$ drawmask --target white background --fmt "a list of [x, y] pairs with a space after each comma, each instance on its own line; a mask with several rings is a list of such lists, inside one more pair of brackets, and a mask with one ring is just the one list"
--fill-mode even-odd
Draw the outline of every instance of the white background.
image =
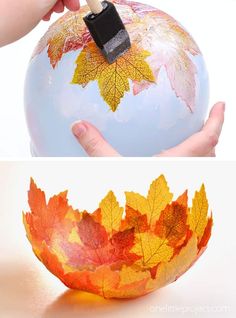
[[[183, 24], [193, 36], [204, 54], [210, 76], [211, 92], [210, 105], [219, 100], [224, 100], [227, 104], [226, 122], [218, 150], [218, 158], [236, 158], [235, 136], [236, 134], [236, 107], [235, 103], [236, 91], [235, 77], [236, 67], [236, 47], [235, 40], [236, 20], [235, 16], [236, 12], [236, 0], [142, 0], [142, 2], [154, 5], [170, 14]], [[34, 47], [40, 38], [46, 31], [49, 24], [42, 21], [39, 26], [23, 39], [9, 46], [0, 49], [0, 156], [20, 156], [29, 157], [29, 139], [24, 117], [23, 98], [23, 91], [24, 79], [27, 65]]]
[[[232, 318], [236, 317], [236, 306], [235, 302], [236, 288], [236, 276], [235, 203], [236, 162], [199, 161], [123, 160], [92, 160], [86, 159], [82, 161], [18, 162], [0, 163], [0, 213], [1, 217], [0, 226], [0, 317], [9, 318], [75, 318], [84, 317], [121, 318], [135, 317], [140, 318], [199, 317], [208, 318], [217, 317]], [[32, 253], [30, 245], [26, 238], [22, 222], [21, 211], [28, 210], [27, 197], [30, 176], [33, 176], [38, 185], [46, 191], [47, 197], [69, 188], [69, 202], [76, 208], [85, 209], [92, 211], [97, 208], [100, 201], [111, 188], [120, 202], [124, 207], [124, 191], [137, 191], [145, 196], [152, 180], [158, 177], [161, 173], [165, 174], [171, 190], [176, 197], [188, 188], [190, 205], [195, 190], [198, 190], [204, 181], [210, 206], [213, 212], [214, 220], [213, 234], [206, 252], [188, 272], [176, 282], [158, 291], [144, 297], [129, 301], [109, 300], [79, 292], [68, 291], [62, 283], [45, 269]], [[174, 311], [166, 312], [168, 306], [173, 306]], [[215, 310], [221, 311], [216, 314]], [[180, 312], [186, 310], [185, 314]]]

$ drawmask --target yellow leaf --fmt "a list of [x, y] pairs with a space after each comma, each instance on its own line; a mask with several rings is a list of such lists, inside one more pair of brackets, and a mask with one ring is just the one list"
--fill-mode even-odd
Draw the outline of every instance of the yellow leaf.
[[109, 233], [112, 233], [114, 230], [117, 231], [119, 230], [121, 222], [123, 212], [123, 208], [119, 206], [119, 203], [118, 203], [114, 194], [111, 190], [107, 195], [101, 202], [99, 208], [100, 206], [101, 212], [101, 222], [102, 224]]
[[120, 57], [112, 64], [108, 63], [94, 42], [91, 42], [82, 50], [76, 61], [77, 66], [72, 80], [72, 84], [76, 84], [83, 85], [87, 84], [91, 81], [97, 80], [102, 97], [114, 113], [116, 110], [121, 100], [124, 96], [124, 93], [130, 91], [129, 79], [131, 80], [140, 82], [144, 80], [152, 82], [155, 82], [155, 78], [151, 69], [145, 60], [150, 54], [149, 52], [141, 49], [134, 44], [132, 46], [124, 55]]
[[147, 214], [148, 223], [153, 227], [160, 216], [161, 212], [172, 199], [173, 195], [169, 190], [165, 177], [162, 174], [160, 177], [153, 181], [150, 187], [147, 198], [133, 192], [126, 192], [126, 204], [135, 210], [137, 210], [142, 214]]
[[146, 279], [150, 278], [150, 272], [148, 271], [137, 271], [131, 267], [127, 266], [123, 266], [120, 272], [120, 281], [119, 286], [122, 286], [131, 284], [136, 283], [145, 279]]
[[126, 198], [126, 205], [135, 210], [140, 212], [142, 214], [147, 214], [148, 216], [149, 208], [149, 204], [147, 199], [143, 196], [138, 193], [132, 192], [125, 192]]
[[188, 221], [190, 226], [190, 229], [197, 234], [198, 238], [202, 237], [208, 221], [208, 216], [207, 218], [208, 212], [208, 201], [207, 199], [204, 185], [203, 184], [199, 192], [197, 190], [193, 199], [193, 205], [190, 212]]
[[149, 232], [144, 232], [146, 233], [137, 233], [135, 237], [135, 244], [131, 251], [141, 257], [136, 263], [136, 264], [141, 266], [144, 268], [150, 268], [154, 267], [161, 262], [165, 262], [169, 261], [169, 260], [173, 254], [173, 250], [169, 245], [168, 247], [167, 242], [164, 238], [164, 240]]
[[195, 260], [197, 256], [198, 251], [197, 246], [197, 238], [195, 234], [194, 234], [189, 241], [185, 247], [183, 247], [179, 254], [173, 258], [170, 262], [166, 263], [162, 263], [158, 268], [157, 277], [154, 281], [149, 281], [147, 288], [148, 289], [153, 289], [160, 288], [168, 284], [173, 282], [181, 275], [187, 270], [188, 270]]

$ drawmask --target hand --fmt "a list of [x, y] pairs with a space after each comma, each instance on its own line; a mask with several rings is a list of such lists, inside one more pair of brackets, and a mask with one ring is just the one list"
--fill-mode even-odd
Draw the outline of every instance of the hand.
[[25, 35], [29, 32], [39, 23], [41, 19], [48, 20], [50, 19], [52, 13], [55, 12], [59, 13], [64, 11], [64, 7], [66, 7], [70, 10], [74, 11], [79, 9], [80, 5], [79, 0], [14, 0], [0, 0], [0, 47], [7, 44], [11, 43], [19, 39]]
[[[213, 106], [208, 119], [201, 131], [193, 135], [177, 146], [161, 153], [155, 156], [164, 157], [211, 157], [215, 156], [215, 148], [218, 143], [224, 121], [225, 104], [223, 102], [219, 102]], [[88, 155], [94, 157], [102, 157], [106, 156], [111, 157], [116, 156], [120, 156], [120, 154], [108, 144], [99, 131], [92, 125], [84, 121], [76, 122], [72, 127], [72, 131], [75, 136]]]

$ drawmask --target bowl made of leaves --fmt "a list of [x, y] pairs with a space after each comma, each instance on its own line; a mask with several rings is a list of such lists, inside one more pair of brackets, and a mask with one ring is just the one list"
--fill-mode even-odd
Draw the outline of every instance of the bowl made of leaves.
[[125, 192], [126, 200], [125, 209], [120, 206], [111, 190], [100, 203], [98, 209], [92, 213], [85, 211], [74, 210], [68, 203], [67, 191], [54, 196], [47, 202], [44, 192], [38, 188], [32, 178], [28, 195], [28, 200], [31, 211], [23, 214], [24, 223], [28, 238], [37, 257], [51, 273], [58, 277], [67, 287], [96, 294], [106, 298], [132, 298], [144, 295], [175, 281], [192, 266], [205, 250], [211, 234], [212, 222], [212, 216], [208, 216], [208, 204], [204, 184], [195, 194], [190, 208], [188, 204], [188, 192], [186, 191], [174, 201], [163, 174], [153, 181], [146, 197], [134, 192]]

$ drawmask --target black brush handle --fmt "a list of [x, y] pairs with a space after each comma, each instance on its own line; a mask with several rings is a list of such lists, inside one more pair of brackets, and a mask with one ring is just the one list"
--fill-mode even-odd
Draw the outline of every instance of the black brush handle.
[[103, 1], [102, 4], [103, 8], [102, 12], [98, 14], [90, 13], [84, 17], [85, 24], [86, 24], [95, 42], [100, 49], [103, 49], [104, 45], [113, 38], [120, 31], [126, 29], [113, 3], [107, 1]]

